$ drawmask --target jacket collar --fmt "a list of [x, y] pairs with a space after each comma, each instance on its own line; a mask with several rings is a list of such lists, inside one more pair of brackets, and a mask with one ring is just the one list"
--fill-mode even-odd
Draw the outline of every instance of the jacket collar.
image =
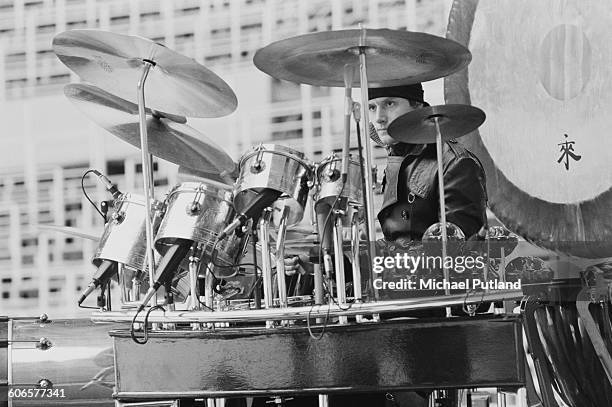
[[386, 148], [389, 156], [405, 156], [412, 155], [416, 156], [422, 154], [427, 147], [427, 144], [415, 144], [401, 143], [397, 143]]

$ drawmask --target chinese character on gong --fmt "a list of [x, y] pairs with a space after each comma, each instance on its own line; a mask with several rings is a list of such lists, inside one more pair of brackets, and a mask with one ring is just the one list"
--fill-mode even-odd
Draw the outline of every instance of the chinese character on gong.
[[[571, 158], [576, 161], [578, 161], [581, 159], [581, 155], [574, 154], [574, 147], [575, 141], [567, 141], [557, 144], [560, 146], [561, 156], [556, 162], [560, 163], [564, 160], [565, 169], [569, 171], [569, 159]], [[564, 135], [567, 140], [568, 135], [564, 134]]]

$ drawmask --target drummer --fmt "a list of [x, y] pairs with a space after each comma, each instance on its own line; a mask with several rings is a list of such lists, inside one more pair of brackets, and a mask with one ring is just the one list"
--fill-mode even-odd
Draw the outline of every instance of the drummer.
[[[421, 84], [409, 85], [369, 89], [369, 114], [372, 127], [370, 135], [373, 141], [385, 147], [388, 155], [383, 184], [384, 191], [383, 203], [378, 215], [384, 236], [387, 241], [409, 240], [421, 240], [424, 232], [431, 225], [439, 221], [439, 200], [437, 184], [436, 144], [409, 144], [396, 141], [388, 134], [387, 129], [391, 122], [404, 114], [429, 105], [424, 99], [424, 92]], [[484, 171], [478, 159], [462, 145], [453, 140], [443, 144], [444, 185], [447, 221], [459, 227], [467, 238], [477, 233], [486, 221], [486, 188]]]
[[[376, 88], [369, 88], [369, 101], [370, 137], [377, 144], [385, 147], [388, 155], [383, 184], [383, 202], [378, 215], [385, 241], [401, 247], [422, 239], [424, 233], [429, 226], [439, 221], [439, 202], [437, 178], [436, 144], [409, 144], [397, 141], [386, 132], [391, 122], [402, 115], [429, 105], [424, 99], [424, 92], [421, 84], [410, 85]], [[486, 187], [484, 170], [478, 158], [455, 140], [443, 143], [443, 158], [446, 216], [447, 221], [459, 227], [467, 239], [476, 234], [486, 222]], [[287, 259], [286, 269], [290, 275], [302, 267], [296, 257]]]
[[[412, 242], [420, 242], [427, 227], [439, 221], [439, 201], [437, 181], [437, 161], [435, 144], [410, 144], [399, 142], [391, 137], [387, 131], [391, 122], [402, 115], [429, 105], [424, 99], [424, 92], [421, 84], [369, 89], [370, 138], [376, 143], [385, 147], [388, 155], [383, 184], [383, 203], [377, 215], [387, 244], [408, 248]], [[443, 159], [446, 212], [447, 221], [459, 227], [467, 238], [476, 234], [486, 222], [486, 187], [484, 170], [479, 160], [462, 145], [453, 140], [443, 144]], [[428, 406], [427, 394], [419, 395], [413, 392], [400, 392], [392, 395], [379, 393], [355, 396], [335, 396], [334, 401], [341, 405], [368, 406], [388, 406], [390, 398], [395, 406]], [[287, 274], [293, 274], [308, 264], [301, 263], [296, 256], [285, 260]], [[296, 400], [295, 406], [305, 406], [316, 405], [316, 401], [306, 398]], [[423, 317], [437, 314], [424, 313]]]

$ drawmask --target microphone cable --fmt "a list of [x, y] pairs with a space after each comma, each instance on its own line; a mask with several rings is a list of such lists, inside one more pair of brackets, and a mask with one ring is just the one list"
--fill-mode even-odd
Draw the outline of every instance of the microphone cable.
[[137, 310], [132, 321], [130, 329], [130, 335], [132, 340], [136, 343], [140, 345], [145, 345], [148, 341], [148, 321], [150, 314], [153, 310], [160, 309], [165, 313], [165, 308], [161, 305], [157, 305], [150, 307], [147, 311], [143, 324], [143, 341], [140, 341], [136, 335], [134, 326], [136, 322], [137, 317], [141, 311]]
[[91, 173], [95, 173], [97, 170], [89, 168], [83, 175], [81, 179], [81, 188], [84, 195], [91, 205], [93, 206], [103, 219], [106, 223], [106, 217], [101, 211], [98, 207], [90, 198], [86, 191], [84, 184], [84, 180], [87, 175]]

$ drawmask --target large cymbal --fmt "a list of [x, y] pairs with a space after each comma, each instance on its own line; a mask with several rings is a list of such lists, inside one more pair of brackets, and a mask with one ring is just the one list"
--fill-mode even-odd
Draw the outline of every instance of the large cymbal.
[[[147, 127], [149, 151], [155, 156], [177, 164], [204, 172], [219, 174], [226, 172], [232, 173], [235, 169], [236, 165], [229, 155], [211, 140], [191, 127], [187, 125], [184, 117], [165, 114], [160, 112], [147, 110]], [[116, 136], [134, 146], [140, 148], [139, 118], [137, 105], [122, 99], [94, 86], [86, 84], [69, 84], [64, 87], [64, 92], [68, 98], [72, 102], [93, 121]]]
[[[369, 87], [383, 87], [410, 84], [427, 81], [446, 76], [465, 67], [471, 61], [471, 54], [469, 50], [455, 41], [424, 33], [383, 29], [367, 29], [365, 43], [366, 50], [368, 83]], [[362, 29], [343, 30], [312, 33], [298, 36], [275, 42], [257, 51], [254, 57], [254, 63], [259, 69], [273, 77], [293, 82], [321, 86], [344, 87], [344, 65], [349, 64], [356, 66], [359, 62], [358, 50]], [[355, 79], [353, 86], [358, 87], [360, 82]]]
[[237, 108], [237, 99], [230, 86], [214, 73], [192, 59], [177, 53], [157, 43], [145, 38], [112, 33], [98, 30], [69, 30], [56, 35], [53, 40], [53, 50], [61, 61], [84, 80], [129, 101], [137, 103], [137, 85], [142, 75], [144, 60], [150, 61], [156, 64], [150, 70], [145, 83], [145, 95], [146, 105], [154, 109], [191, 117], [221, 117], [231, 113]]
[[417, 144], [428, 144], [435, 143], [437, 134], [435, 122], [437, 116], [443, 141], [445, 141], [463, 136], [478, 128], [484, 121], [486, 117], [485, 113], [480, 109], [469, 105], [453, 104], [448, 104], [421, 108], [405, 114], [394, 120], [387, 129], [390, 136], [396, 140], [406, 143]]
[[79, 228], [66, 226], [49, 224], [37, 224], [36, 227], [40, 230], [56, 232], [62, 233], [70, 236], [82, 238], [97, 242], [100, 240], [101, 233], [97, 234], [92, 231], [83, 230]]

